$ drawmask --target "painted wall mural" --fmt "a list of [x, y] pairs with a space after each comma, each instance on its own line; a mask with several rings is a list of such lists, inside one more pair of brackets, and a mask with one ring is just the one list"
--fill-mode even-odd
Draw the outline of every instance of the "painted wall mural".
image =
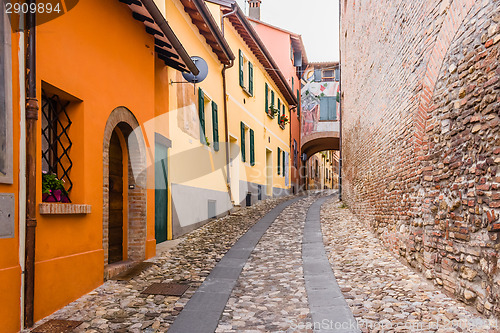
[[328, 98], [336, 100], [335, 105], [335, 116], [333, 120], [330, 116], [330, 121], [335, 121], [339, 119], [340, 114], [339, 91], [339, 82], [309, 82], [302, 88], [301, 95], [302, 128], [301, 133], [302, 138], [315, 132], [328, 130], [328, 126], [321, 126], [320, 124], [321, 106], [325, 107], [328, 103]]

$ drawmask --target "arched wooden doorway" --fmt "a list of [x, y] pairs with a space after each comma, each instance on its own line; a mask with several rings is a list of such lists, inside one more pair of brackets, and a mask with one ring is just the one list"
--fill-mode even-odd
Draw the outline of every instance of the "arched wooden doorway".
[[109, 116], [104, 133], [103, 144], [103, 230], [104, 274], [105, 279], [115, 276], [135, 263], [144, 260], [145, 256], [147, 225], [147, 201], [146, 178], [147, 180], [145, 146], [143, 136], [136, 118], [129, 110], [123, 107], [117, 107]]
[[109, 214], [108, 231], [108, 263], [110, 264], [124, 260], [123, 246], [124, 234], [124, 185], [126, 181], [123, 168], [124, 152], [120, 138], [121, 134], [117, 127], [112, 134], [109, 147], [109, 201], [108, 210]]

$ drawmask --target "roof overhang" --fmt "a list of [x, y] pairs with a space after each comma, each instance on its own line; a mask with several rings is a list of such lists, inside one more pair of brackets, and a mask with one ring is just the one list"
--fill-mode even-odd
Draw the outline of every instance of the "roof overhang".
[[309, 67], [312, 67], [318, 69], [331, 68], [340, 66], [338, 61], [324, 61], [322, 62], [311, 62], [309, 63]]
[[180, 0], [183, 5], [185, 10], [191, 18], [192, 21], [213, 51], [217, 56], [220, 62], [228, 66], [235, 57], [211, 13], [203, 0]]
[[235, 14], [227, 17], [235, 29], [265, 69], [283, 95], [289, 105], [297, 105], [298, 103], [297, 98], [269, 52], [253, 27], [246, 17], [241, 9], [235, 1], [230, 8], [222, 8], [223, 13], [229, 13], [235, 10]]
[[234, 0], [204, 0], [206, 1], [223, 6], [227, 7], [231, 7], [231, 5], [236, 1]]
[[194, 63], [171, 28], [163, 15], [157, 7], [153, 0], [118, 0], [128, 5], [132, 12], [133, 18], [142, 22], [145, 26], [146, 32], [154, 36], [155, 42], [155, 51], [159, 59], [163, 60], [166, 65], [182, 72], [190, 72], [197, 76], [199, 71]]

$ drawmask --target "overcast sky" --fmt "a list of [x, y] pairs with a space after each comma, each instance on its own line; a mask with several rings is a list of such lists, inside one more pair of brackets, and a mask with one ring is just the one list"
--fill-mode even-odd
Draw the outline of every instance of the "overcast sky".
[[[293, 32], [302, 35], [303, 41], [305, 45], [309, 62], [328, 61], [339, 61], [339, 49], [338, 45], [339, 31], [339, 23], [338, 19], [339, 9], [339, 5], [338, 0], [262, 0], [261, 9], [261, 20], [265, 22]], [[248, 5], [245, 0], [236, 0], [247, 15], [248, 13]]]

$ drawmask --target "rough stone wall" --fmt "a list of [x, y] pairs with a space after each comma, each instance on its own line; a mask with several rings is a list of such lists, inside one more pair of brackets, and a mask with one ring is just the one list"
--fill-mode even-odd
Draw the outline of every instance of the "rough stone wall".
[[386, 1], [342, 1], [342, 20], [341, 41], [343, 124], [343, 198], [355, 213], [367, 218], [386, 246], [439, 285], [487, 315], [500, 315], [500, 271], [496, 268], [500, 245], [498, 237], [500, 206], [499, 184], [500, 142], [499, 130], [500, 100], [500, 0]]

